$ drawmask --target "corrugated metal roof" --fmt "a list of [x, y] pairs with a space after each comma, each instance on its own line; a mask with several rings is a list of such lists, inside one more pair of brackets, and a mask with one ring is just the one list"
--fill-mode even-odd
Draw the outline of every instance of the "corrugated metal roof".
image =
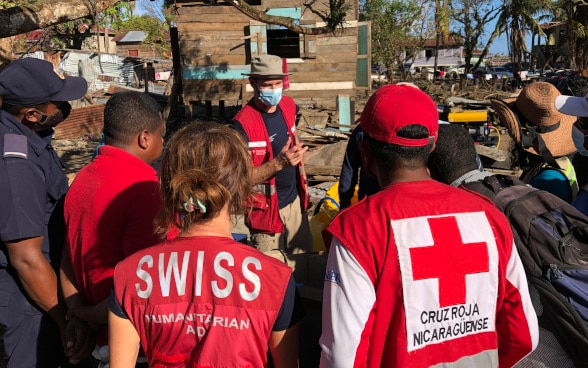
[[77, 76], [83, 75], [89, 82], [89, 89], [93, 91], [104, 90], [108, 87], [109, 83], [100, 81], [96, 79], [99, 75], [112, 77], [114, 81], [119, 82], [127, 79], [123, 77], [123, 62], [114, 54], [100, 54], [102, 70], [100, 66], [98, 55], [94, 53], [72, 50], [65, 55], [60, 64], [60, 68], [65, 71], [68, 75]]
[[[90, 91], [106, 91], [110, 85], [111, 82], [100, 80], [97, 76], [105, 76], [111, 78], [113, 83], [129, 86], [134, 82], [134, 68], [143, 64], [143, 59], [137, 58], [120, 58], [115, 54], [100, 54], [100, 58], [93, 52], [77, 50], [69, 50], [64, 56], [59, 64], [59, 68], [68, 75], [75, 76], [83, 76], [88, 82], [88, 87]], [[36, 52], [23, 55], [23, 57], [32, 57], [44, 59], [44, 51]], [[163, 93], [164, 86], [153, 86], [149, 91], [159, 90]], [[171, 63], [171, 61], [161, 60], [160, 63], [167, 62]], [[99, 58], [101, 61], [102, 71], [100, 67]]]
[[126, 42], [140, 42], [144, 41], [147, 36], [147, 33], [143, 31], [129, 31], [118, 41], [123, 43]]
[[[116, 55], [110, 54], [110, 57], [108, 54], [104, 54], [99, 58], [103, 61], [100, 62], [97, 54], [93, 54], [90, 58], [92, 61], [96, 69], [98, 75], [103, 75], [112, 77], [118, 79], [121, 77], [121, 72], [123, 64]], [[109, 57], [102, 57], [107, 56]]]

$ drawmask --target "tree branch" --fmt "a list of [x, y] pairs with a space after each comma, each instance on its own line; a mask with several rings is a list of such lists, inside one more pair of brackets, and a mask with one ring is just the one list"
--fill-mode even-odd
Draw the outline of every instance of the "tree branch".
[[[89, 4], [82, 0], [61, 0], [57, 2], [41, 1], [25, 5], [17, 6], [0, 11], [0, 38], [4, 38], [52, 26], [74, 20], [90, 16], [94, 13], [94, 9], [90, 9]], [[102, 0], [95, 3], [96, 9], [99, 12], [113, 6], [121, 0]]]
[[295, 19], [287, 17], [269, 15], [262, 10], [255, 9], [243, 0], [223, 0], [228, 4], [232, 5], [245, 15], [252, 19], [265, 23], [279, 25], [285, 27], [291, 31], [302, 34], [311, 35], [320, 35], [335, 32], [337, 28], [343, 27], [345, 23], [345, 16], [350, 7], [344, 0], [330, 0], [331, 10], [331, 15], [322, 14], [312, 9], [312, 4], [304, 4], [308, 9], [318, 15], [326, 24], [326, 26], [313, 28], [309, 27], [305, 27], [295, 23]]

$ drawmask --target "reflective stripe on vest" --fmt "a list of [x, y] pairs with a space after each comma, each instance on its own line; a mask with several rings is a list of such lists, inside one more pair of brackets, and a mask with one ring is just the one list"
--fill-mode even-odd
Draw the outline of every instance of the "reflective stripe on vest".
[[568, 157], [566, 155], [565, 159], [566, 163], [566, 167], [562, 168], [570, 184], [570, 186], [573, 186], [576, 182], [577, 179], [574, 167]]
[[575, 170], [571, 162], [567, 156], [562, 156], [564, 157], [559, 157], [555, 160], [560, 170], [566, 177], [570, 186], [572, 187], [577, 184], [576, 183], [576, 179], [577, 181]]
[[264, 141], [257, 141], [253, 142], [249, 142], [247, 147], [252, 148], [267, 147], [267, 143]]
[[276, 188], [274, 185], [266, 184], [257, 184], [259, 185], [255, 185], [253, 188], [255, 191], [265, 195], [273, 195], [275, 192], [276, 194]]

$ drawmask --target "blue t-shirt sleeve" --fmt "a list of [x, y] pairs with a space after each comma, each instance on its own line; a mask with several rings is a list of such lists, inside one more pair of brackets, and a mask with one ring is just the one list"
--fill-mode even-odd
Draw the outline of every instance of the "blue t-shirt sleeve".
[[246, 142], [248, 142], [248, 138], [244, 129], [242, 125], [239, 121], [235, 120], [233, 120], [231, 125], [229, 126], [231, 127], [242, 135]]
[[304, 317], [305, 313], [301, 298], [298, 292], [293, 276], [291, 275], [280, 311], [272, 329], [274, 331], [282, 331], [287, 329], [298, 323]]
[[557, 170], [549, 169], [545, 169], [532, 178], [530, 185], [538, 189], [544, 190], [557, 196], [566, 202], [571, 203], [571, 189], [568, 180], [563, 173]]
[[126, 313], [116, 299], [116, 297], [114, 291], [112, 289], [109, 298], [109, 308], [112, 313], [121, 318], [125, 319], [129, 319], [128, 315]]

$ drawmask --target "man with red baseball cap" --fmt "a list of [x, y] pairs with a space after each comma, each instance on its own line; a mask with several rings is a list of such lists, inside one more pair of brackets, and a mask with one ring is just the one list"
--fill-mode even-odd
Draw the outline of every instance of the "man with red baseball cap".
[[51, 146], [52, 128], [67, 117], [71, 109], [69, 102], [83, 97], [87, 90], [87, 83], [83, 77], [65, 77], [57, 71], [52, 63], [40, 59], [26, 58], [11, 62], [0, 73], [0, 95], [2, 102], [0, 113], [0, 217], [0, 328], [5, 351], [8, 358], [8, 368], [41, 367], [64, 367], [67, 363], [61, 342], [66, 348], [71, 361], [76, 362], [89, 354], [93, 346], [92, 335], [78, 334], [78, 339], [71, 339], [74, 335], [68, 334], [69, 340], [65, 341], [66, 332], [77, 331], [88, 326], [75, 319], [67, 323], [65, 317], [65, 304], [58, 295], [56, 270], [63, 245], [64, 226], [61, 203], [68, 189], [68, 181], [59, 158]]
[[321, 367], [510, 367], [534, 349], [538, 342], [538, 325], [528, 291], [524, 270], [515, 248], [509, 224], [504, 215], [483, 197], [431, 180], [426, 165], [429, 154], [434, 149], [438, 128], [438, 116], [435, 104], [426, 93], [408, 85], [388, 85], [377, 90], [367, 102], [360, 119], [365, 135], [359, 146], [365, 170], [377, 178], [382, 190], [340, 213], [326, 229], [325, 236], [331, 239], [323, 295], [323, 330], [320, 342], [322, 348]]

